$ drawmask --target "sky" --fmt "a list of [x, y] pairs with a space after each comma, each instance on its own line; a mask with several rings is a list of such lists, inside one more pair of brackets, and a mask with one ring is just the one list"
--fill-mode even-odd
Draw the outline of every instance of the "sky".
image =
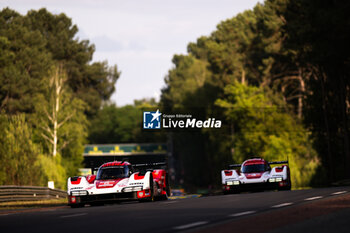
[[161, 93], [161, 89], [165, 87], [164, 79], [168, 72], [173, 66], [171, 61], [174, 54], [187, 54], [187, 43], [194, 42], [201, 36], [208, 36], [216, 29], [216, 25], [222, 21], [233, 17], [237, 14], [255, 6], [258, 0], [179, 0], [173, 1], [167, 0], [35, 0], [0, 0], [0, 9], [8, 7], [22, 14], [26, 14], [28, 10], [37, 10], [44, 7], [54, 14], [64, 13], [80, 28], [77, 36], [81, 40], [89, 39], [90, 43], [95, 44], [96, 50], [92, 61], [107, 61], [110, 66], [117, 65], [121, 75], [116, 85], [116, 91], [111, 98], [118, 106], [132, 104], [134, 99], [150, 98], [154, 97], [158, 100]]

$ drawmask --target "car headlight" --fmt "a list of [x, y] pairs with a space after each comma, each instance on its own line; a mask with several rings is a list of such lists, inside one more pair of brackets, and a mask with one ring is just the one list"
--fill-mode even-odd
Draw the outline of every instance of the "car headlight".
[[130, 187], [122, 189], [123, 192], [132, 192], [132, 187]]
[[133, 191], [142, 191], [142, 186], [137, 186], [139, 187], [133, 187]]
[[239, 185], [241, 183], [238, 181], [233, 181], [233, 185]]
[[81, 196], [88, 195], [88, 192], [85, 190], [79, 190], [75, 191], [72, 191], [71, 194], [73, 196]]
[[142, 189], [142, 186], [134, 186], [132, 187], [127, 187], [122, 189], [122, 192], [129, 192], [142, 191], [143, 187]]
[[276, 179], [275, 178], [271, 178], [270, 177], [269, 182], [276, 182]]
[[237, 180], [235, 181], [229, 181], [225, 184], [230, 185], [238, 185], [241, 183]]
[[281, 182], [282, 181], [282, 177], [276, 177], [275, 178], [271, 178], [270, 177], [269, 182]]

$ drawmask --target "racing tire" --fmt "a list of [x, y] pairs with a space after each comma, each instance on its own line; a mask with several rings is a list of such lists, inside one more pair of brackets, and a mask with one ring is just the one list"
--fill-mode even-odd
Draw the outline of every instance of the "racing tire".
[[161, 200], [165, 201], [166, 199], [167, 201], [169, 196], [167, 191], [165, 192], [167, 193], [161, 196]]
[[154, 182], [153, 177], [154, 176], [150, 175], [150, 189], [151, 195], [148, 199], [148, 201], [153, 202], [155, 200], [154, 191]]
[[168, 200], [168, 196], [169, 195], [165, 194], [160, 196], [157, 198], [157, 200], [164, 201]]
[[291, 182], [289, 179], [288, 182], [289, 184], [286, 186], [278, 188], [279, 191], [290, 191], [291, 189]]
[[166, 180], [165, 178], [166, 182], [166, 193], [167, 199], [171, 194], [171, 192], [169, 182], [169, 177], [167, 173], [166, 176]]
[[168, 174], [166, 174], [165, 177], [165, 187], [166, 185], [165, 190], [166, 193], [165, 194], [158, 197], [158, 200], [164, 201], [169, 199], [168, 198], [170, 195], [170, 190], [169, 185]]
[[164, 201], [168, 200], [168, 195], [166, 194], [164, 195], [162, 195], [160, 200]]
[[73, 208], [80, 208], [85, 206], [85, 204], [84, 203], [81, 203], [77, 204], [70, 204], [70, 207]]

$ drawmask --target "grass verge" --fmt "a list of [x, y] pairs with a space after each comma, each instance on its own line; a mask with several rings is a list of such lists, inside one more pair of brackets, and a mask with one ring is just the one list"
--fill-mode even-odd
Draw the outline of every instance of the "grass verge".
[[67, 205], [67, 199], [63, 198], [59, 198], [61, 199], [44, 200], [32, 201], [24, 201], [4, 202], [0, 202], [0, 210], [23, 209], [27, 208], [42, 207], [62, 206]]

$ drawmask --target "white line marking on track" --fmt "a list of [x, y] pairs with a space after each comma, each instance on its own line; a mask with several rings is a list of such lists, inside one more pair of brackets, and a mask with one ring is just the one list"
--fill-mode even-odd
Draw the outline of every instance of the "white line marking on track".
[[270, 208], [278, 208], [291, 205], [294, 203], [283, 203], [281, 204], [275, 205]]
[[12, 215], [12, 213], [7, 213], [9, 214], [0, 214], [0, 216], [5, 216]]
[[62, 218], [76, 217], [80, 216], [87, 215], [87, 213], [81, 213], [79, 214], [74, 214], [70, 215], [60, 216]]
[[198, 221], [200, 222], [196, 222], [188, 224], [175, 227], [172, 229], [181, 230], [194, 227], [206, 224], [209, 222], [205, 221]]
[[341, 191], [333, 193], [330, 195], [337, 195], [346, 193], [348, 191]]
[[250, 214], [256, 213], [256, 211], [244, 211], [246, 212], [242, 212], [234, 214], [228, 215], [231, 217], [237, 217]]
[[305, 201], [309, 201], [323, 198], [323, 196], [314, 196], [316, 197], [312, 197], [304, 199]]

